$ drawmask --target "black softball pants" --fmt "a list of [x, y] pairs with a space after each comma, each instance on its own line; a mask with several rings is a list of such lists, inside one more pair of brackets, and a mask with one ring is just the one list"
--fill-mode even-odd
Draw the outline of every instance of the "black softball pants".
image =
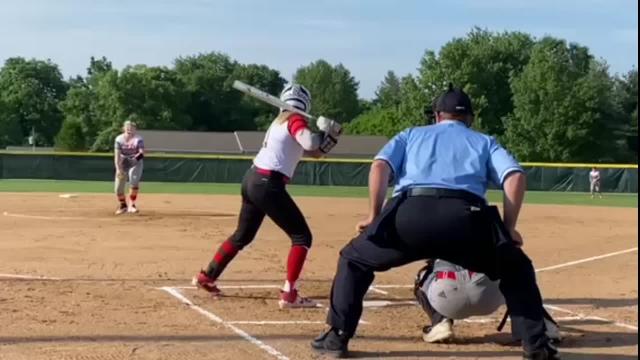
[[503, 225], [496, 207], [484, 206], [484, 201], [467, 192], [454, 193], [462, 195], [450, 197], [453, 192], [446, 190], [447, 196], [399, 196], [390, 200], [381, 213], [365, 231], [351, 241], [341, 250], [336, 273], [331, 290], [331, 304], [327, 319], [328, 325], [342, 330], [350, 336], [354, 336], [363, 308], [363, 299], [374, 278], [374, 272], [381, 272], [419, 260], [437, 258], [452, 262], [472, 271], [484, 273], [493, 280], [500, 279], [500, 287], [511, 315], [512, 326], [523, 335], [523, 346], [526, 351], [538, 349], [548, 344], [543, 317], [542, 298], [536, 282], [534, 269], [530, 260], [521, 249], [515, 246]]
[[283, 174], [273, 171], [269, 174], [261, 173], [253, 165], [244, 176], [241, 188], [242, 204], [236, 230], [230, 238], [233, 245], [239, 250], [250, 244], [254, 239], [266, 215], [290, 237], [293, 245], [311, 247], [312, 241], [312, 234], [304, 217], [300, 210], [286, 190], [286, 178]]

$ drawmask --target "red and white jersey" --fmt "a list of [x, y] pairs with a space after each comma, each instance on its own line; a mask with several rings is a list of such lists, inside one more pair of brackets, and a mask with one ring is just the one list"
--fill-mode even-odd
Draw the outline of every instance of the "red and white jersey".
[[121, 134], [116, 137], [114, 147], [115, 145], [115, 149], [119, 150], [122, 157], [131, 157], [137, 154], [139, 150], [144, 149], [144, 143], [142, 137], [137, 134], [128, 139], [127, 139], [125, 134]]
[[297, 165], [304, 153], [304, 149], [295, 137], [298, 132], [308, 128], [307, 120], [299, 114], [292, 114], [287, 121], [283, 122], [274, 121], [270, 126], [265, 135], [263, 145], [253, 162], [256, 167], [267, 170], [277, 171], [291, 178]]

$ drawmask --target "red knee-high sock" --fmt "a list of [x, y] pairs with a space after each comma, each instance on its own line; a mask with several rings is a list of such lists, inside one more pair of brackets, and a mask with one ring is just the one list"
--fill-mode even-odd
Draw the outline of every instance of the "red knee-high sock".
[[136, 201], [138, 194], [139, 188], [137, 187], [133, 187], [130, 189], [130, 193], [129, 196], [131, 201], [134, 202]]
[[228, 239], [222, 243], [218, 249], [212, 260], [205, 271], [210, 278], [214, 280], [218, 278], [228, 264], [235, 256], [238, 252], [238, 248], [232, 243], [230, 239]]
[[298, 280], [305, 262], [308, 251], [308, 248], [303, 246], [295, 245], [291, 247], [288, 257], [287, 266], [287, 282], [284, 290], [288, 292], [296, 288], [295, 285], [296, 281]]

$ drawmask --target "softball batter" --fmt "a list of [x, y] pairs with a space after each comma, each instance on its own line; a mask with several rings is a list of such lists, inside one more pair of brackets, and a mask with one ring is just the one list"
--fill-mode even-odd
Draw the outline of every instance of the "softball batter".
[[[312, 235], [304, 216], [288, 193], [285, 187], [293, 175], [298, 163], [305, 152], [314, 157], [320, 157], [327, 153], [337, 144], [337, 140], [341, 133], [341, 126], [334, 121], [321, 118], [318, 122], [319, 134], [311, 131], [305, 118], [297, 114], [281, 110], [280, 114], [272, 123], [266, 133], [263, 146], [253, 161], [253, 165], [245, 174], [241, 188], [242, 203], [237, 227], [234, 233], [220, 245], [209, 265], [193, 279], [194, 285], [209, 292], [213, 295], [221, 295], [216, 282], [236, 254], [253, 241], [266, 215], [274, 221], [292, 240], [287, 262], [287, 277], [280, 294], [279, 308], [294, 308], [317, 307], [317, 302], [299, 295], [296, 285], [312, 241]], [[294, 84], [286, 87], [280, 95], [280, 99], [305, 112], [309, 112], [311, 99], [309, 91], [301, 85]]]
[[[141, 179], [143, 171], [144, 143], [142, 137], [136, 133], [136, 124], [131, 121], [126, 121], [123, 126], [123, 133], [116, 137], [114, 148], [114, 162], [116, 171], [115, 184], [115, 191], [119, 204], [115, 214], [118, 215], [128, 212], [133, 214], [138, 212], [135, 202], [136, 202], [139, 189], [139, 183]], [[129, 200], [129, 205], [127, 201], [125, 194], [125, 188], [127, 181], [130, 185]]]

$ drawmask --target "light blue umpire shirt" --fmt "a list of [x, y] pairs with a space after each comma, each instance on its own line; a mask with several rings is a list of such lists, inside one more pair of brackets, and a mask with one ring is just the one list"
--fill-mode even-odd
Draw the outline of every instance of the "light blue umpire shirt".
[[484, 198], [489, 180], [501, 188], [504, 180], [509, 173], [523, 170], [519, 163], [493, 137], [468, 128], [464, 123], [454, 120], [443, 120], [436, 124], [425, 126], [408, 128], [396, 135], [381, 149], [374, 159], [386, 161], [392, 169], [395, 186], [393, 196], [412, 187], [422, 187], [464, 190]]

